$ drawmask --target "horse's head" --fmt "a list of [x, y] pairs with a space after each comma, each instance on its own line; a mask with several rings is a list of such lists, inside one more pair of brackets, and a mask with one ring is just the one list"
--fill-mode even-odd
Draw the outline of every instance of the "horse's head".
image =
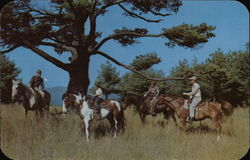
[[126, 95], [121, 98], [121, 104], [125, 110], [128, 106], [132, 105], [136, 105], [134, 106], [139, 107], [144, 101], [143, 97], [142, 97], [138, 95], [128, 95], [130, 94]]
[[12, 102], [15, 102], [19, 100], [23, 93], [22, 94], [21, 80], [12, 80]]
[[164, 94], [162, 94], [158, 96], [157, 97], [156, 105], [161, 105], [165, 104], [165, 99], [163, 98], [165, 98]]
[[81, 95], [81, 94], [76, 95], [78, 94], [66, 93], [62, 96], [63, 102], [63, 112], [67, 112], [68, 109], [74, 110], [75, 109], [79, 110], [79, 106], [80, 106], [83, 100], [82, 96]]
[[129, 97], [127, 96], [122, 96], [121, 99], [121, 104], [124, 110], [130, 105]]

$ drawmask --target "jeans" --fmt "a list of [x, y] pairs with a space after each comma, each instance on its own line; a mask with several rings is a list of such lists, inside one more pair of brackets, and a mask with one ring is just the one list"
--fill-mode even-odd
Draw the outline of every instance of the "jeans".
[[189, 113], [191, 118], [195, 118], [194, 117], [195, 112], [194, 114], [195, 110], [195, 109], [197, 105], [201, 100], [201, 97], [199, 96], [195, 96], [192, 101], [189, 107]]
[[98, 96], [96, 96], [95, 99], [95, 108], [98, 113], [100, 113], [100, 105], [99, 104], [102, 99]]

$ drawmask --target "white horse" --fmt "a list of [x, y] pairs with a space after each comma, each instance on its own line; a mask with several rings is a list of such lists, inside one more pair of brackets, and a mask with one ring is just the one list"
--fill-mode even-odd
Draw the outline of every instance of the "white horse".
[[[94, 102], [93, 98], [89, 97], [90, 96], [84, 97], [86, 96], [82, 97], [81, 94], [75, 95], [77, 94], [69, 94], [64, 96], [63, 101], [63, 111], [67, 113], [67, 108], [72, 107], [76, 108], [78, 111], [80, 117], [83, 121], [85, 126], [85, 132], [87, 140], [87, 142], [89, 142], [89, 138], [90, 134], [89, 135], [90, 123], [93, 119], [94, 121], [94, 109], [91, 108], [94, 106]], [[104, 100], [100, 103], [101, 107], [101, 108], [100, 112], [101, 116], [100, 120], [104, 119], [108, 119], [111, 125], [111, 129], [113, 133], [113, 136], [116, 137], [117, 133], [120, 129], [124, 130], [124, 118], [123, 109], [118, 101], [112, 100]]]

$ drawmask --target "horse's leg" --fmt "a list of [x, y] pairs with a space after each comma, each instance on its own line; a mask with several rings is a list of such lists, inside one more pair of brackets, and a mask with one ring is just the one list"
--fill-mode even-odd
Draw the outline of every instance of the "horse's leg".
[[166, 121], [168, 125], [170, 115], [169, 114], [166, 110], [163, 111], [164, 118]]
[[146, 114], [141, 112], [139, 113], [142, 124], [145, 125], [145, 118]]
[[89, 126], [90, 118], [88, 117], [84, 117], [85, 131], [87, 142], [89, 142]]
[[217, 131], [217, 141], [220, 140], [220, 135], [222, 126], [221, 128], [221, 114], [220, 114], [216, 115], [216, 116], [212, 118], [212, 122], [213, 121]]
[[118, 123], [117, 114], [116, 112], [113, 117], [115, 117], [113, 119], [115, 124], [114, 125], [115, 129], [114, 134], [114, 138], [116, 138], [118, 129], [118, 125], [117, 127]]
[[116, 119], [112, 116], [108, 116], [107, 119], [108, 119], [110, 124], [111, 134], [114, 135], [115, 129], [115, 123], [114, 119]]
[[66, 110], [64, 99], [63, 101], [62, 112], [65, 113], [67, 113], [67, 108]]
[[25, 109], [25, 117], [27, 117], [28, 111], [29, 110]]
[[175, 113], [171, 111], [171, 116], [174, 122], [176, 127], [178, 126], [177, 123], [176, 116], [175, 118]]
[[125, 129], [124, 130], [125, 121], [124, 123], [125, 120], [123, 111], [122, 110], [119, 114], [118, 121], [118, 131], [122, 131], [122, 133], [123, 133]]
[[42, 119], [44, 116], [43, 108], [41, 108], [37, 111], [39, 111], [39, 114]]
[[50, 108], [48, 104], [46, 104], [45, 107], [47, 117], [49, 117], [49, 114]]
[[186, 124], [185, 119], [181, 119], [181, 129], [185, 131], [186, 131]]

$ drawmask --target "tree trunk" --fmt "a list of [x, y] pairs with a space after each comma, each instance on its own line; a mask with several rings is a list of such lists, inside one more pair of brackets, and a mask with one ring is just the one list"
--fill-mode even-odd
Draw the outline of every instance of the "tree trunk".
[[88, 87], [90, 82], [89, 79], [89, 56], [81, 56], [83, 57], [79, 57], [74, 63], [73, 61], [70, 71], [68, 72], [69, 74], [69, 78], [70, 78], [67, 90], [69, 92], [75, 93], [79, 93], [79, 92], [84, 95], [87, 95]]

